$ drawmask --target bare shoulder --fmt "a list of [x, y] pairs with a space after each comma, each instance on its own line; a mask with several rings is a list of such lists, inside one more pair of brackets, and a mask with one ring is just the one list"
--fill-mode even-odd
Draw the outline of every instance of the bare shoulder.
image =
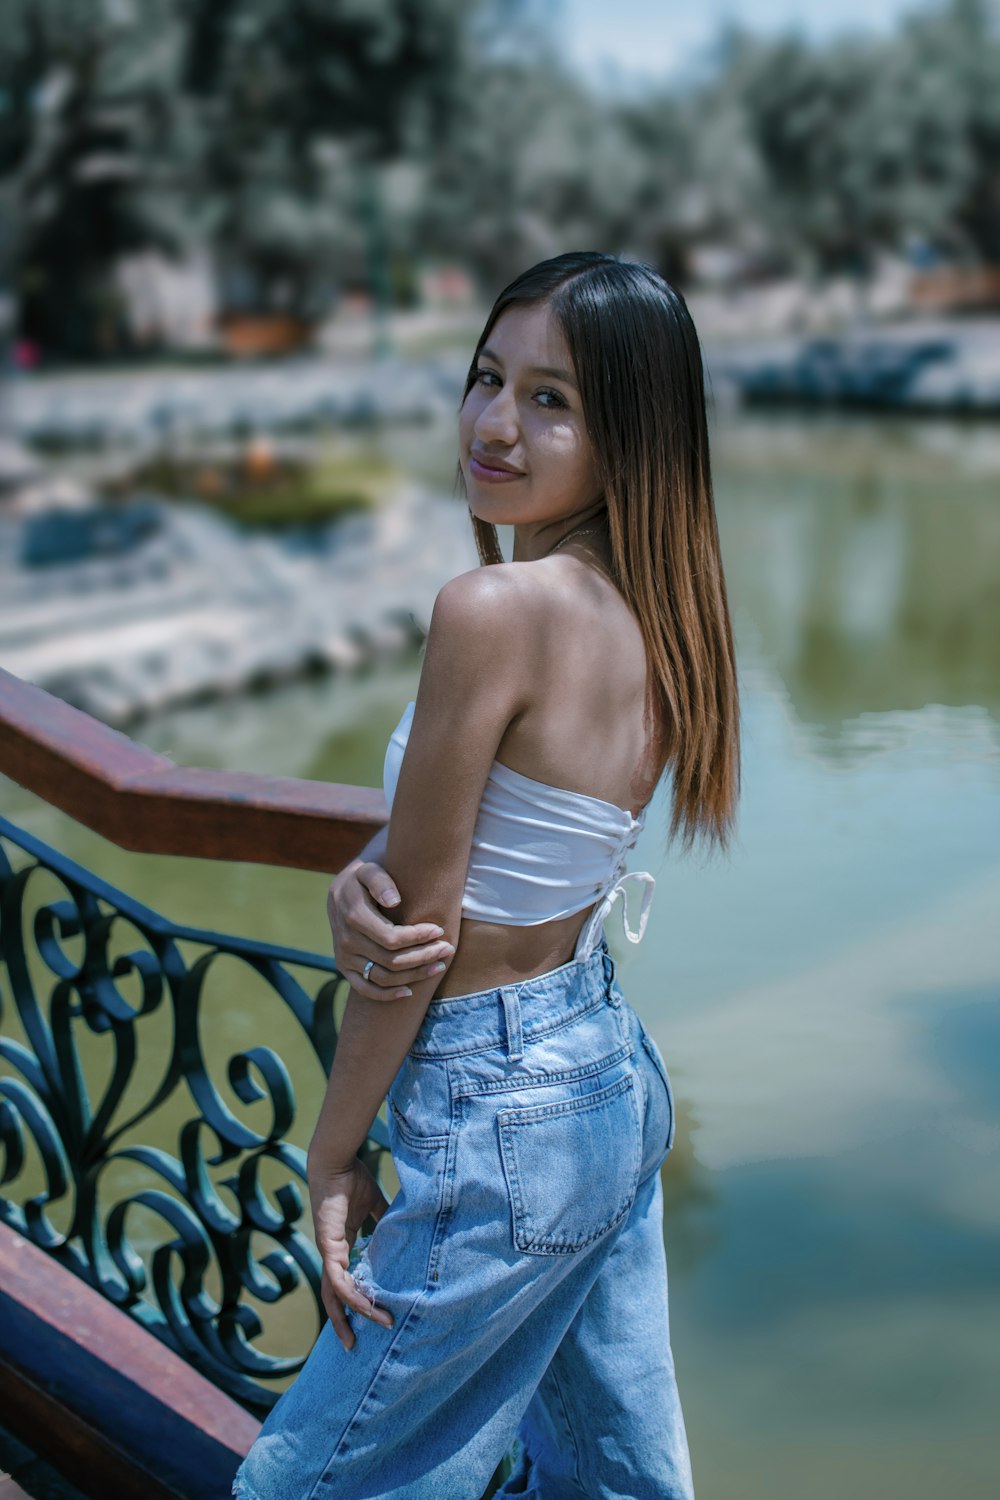
[[485, 607], [504, 611], [514, 604], [529, 610], [529, 620], [539, 618], [559, 608], [560, 604], [579, 596], [579, 580], [570, 557], [562, 558], [545, 558], [528, 562], [507, 562], [479, 567], [457, 576], [444, 585], [437, 597], [449, 607], [468, 608], [477, 612]]
[[463, 638], [467, 650], [480, 642], [484, 648], [495, 651], [499, 639], [526, 643], [552, 606], [551, 591], [542, 575], [545, 570], [537, 563], [502, 563], [476, 568], [455, 577], [443, 586], [436, 598], [431, 625], [433, 635]]
[[435, 608], [442, 607], [448, 610], [480, 610], [484, 608], [506, 608], [514, 601], [527, 602], [533, 596], [541, 596], [545, 586], [540, 576], [540, 563], [505, 562], [474, 568], [449, 580], [438, 593]]

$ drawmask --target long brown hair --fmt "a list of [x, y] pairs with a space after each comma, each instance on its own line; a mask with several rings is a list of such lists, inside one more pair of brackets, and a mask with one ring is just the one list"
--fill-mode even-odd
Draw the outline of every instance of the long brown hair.
[[[672, 807], [667, 841], [680, 833], [686, 850], [699, 833], [726, 849], [730, 841], [740, 787], [740, 714], [735, 657], [712, 489], [702, 359], [698, 336], [683, 297], [649, 265], [595, 252], [571, 252], [544, 261], [518, 276], [495, 300], [469, 368], [462, 404], [473, 386], [480, 353], [500, 315], [510, 307], [548, 303], [561, 328], [572, 357], [589, 437], [596, 455], [607, 504], [613, 580], [632, 609], [643, 634], [655, 703], [669, 746], [665, 769], [672, 770]], [[472, 517], [481, 563], [503, 562], [495, 526]]]

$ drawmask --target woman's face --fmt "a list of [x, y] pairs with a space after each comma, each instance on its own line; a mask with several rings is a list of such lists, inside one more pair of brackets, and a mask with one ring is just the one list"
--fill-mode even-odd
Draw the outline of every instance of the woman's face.
[[569, 519], [590, 507], [603, 495], [595, 458], [585, 426], [579, 392], [565, 339], [547, 304], [508, 308], [495, 323], [478, 358], [476, 379], [462, 405], [459, 428], [460, 458], [470, 509], [478, 519], [496, 524], [531, 526]]

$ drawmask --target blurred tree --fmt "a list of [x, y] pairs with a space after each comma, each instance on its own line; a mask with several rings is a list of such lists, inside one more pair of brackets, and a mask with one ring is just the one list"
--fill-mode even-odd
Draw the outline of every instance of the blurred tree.
[[[865, 272], [877, 249], [901, 250], [909, 236], [919, 234], [974, 261], [1000, 258], [1000, 43], [995, 10], [984, 0], [949, 0], [944, 6], [910, 15], [897, 34], [883, 41], [848, 39], [816, 48], [794, 37], [765, 41], [733, 26], [719, 38], [716, 74], [693, 103], [700, 123], [694, 139], [698, 177], [719, 220], [735, 231], [741, 212], [759, 231], [774, 263], [801, 270]], [[728, 204], [721, 200], [720, 186], [735, 189]], [[707, 153], [713, 134], [723, 150]]]
[[627, 194], [616, 215], [617, 239], [634, 254], [651, 262], [670, 281], [683, 285], [688, 275], [691, 244], [710, 230], [713, 211], [698, 175], [697, 145], [700, 125], [689, 96], [675, 92], [659, 93], [622, 105], [616, 112], [628, 138], [637, 168], [627, 186]]
[[383, 303], [389, 298], [389, 260], [378, 168], [406, 150], [426, 150], [452, 120], [463, 35], [473, 5], [456, 0], [185, 0], [190, 25], [183, 76], [186, 89], [200, 105], [207, 128], [203, 164], [203, 225], [218, 251], [225, 299], [230, 305], [285, 310], [307, 319], [318, 316], [334, 297], [339, 281], [366, 282]]
[[564, 15], [555, 0], [5, 0], [0, 40], [0, 202], [12, 205], [5, 255], [20, 304], [20, 330], [50, 350], [91, 356], [119, 340], [111, 271], [130, 250], [214, 246], [224, 307], [316, 319], [346, 285], [370, 287], [383, 313], [423, 256], [466, 260], [490, 293], [528, 263], [571, 246], [592, 246], [641, 256], [684, 283], [694, 245], [732, 245], [770, 269], [864, 272], [875, 250], [901, 248], [914, 236], [964, 261], [1000, 260], [1000, 37], [991, 0], [951, 0], [911, 13], [888, 39], [846, 38], [818, 47], [793, 36], [765, 40], [731, 24], [719, 32], [710, 67], [689, 80], [625, 99], [595, 94], [564, 62]]
[[470, 59], [459, 81], [463, 96], [459, 128], [440, 139], [432, 156], [424, 165], [425, 189], [414, 227], [415, 240], [429, 253], [466, 260], [490, 296], [528, 264], [568, 248], [619, 248], [635, 239], [635, 205], [644, 181], [645, 165], [637, 139], [624, 118], [593, 100], [582, 83], [572, 77], [540, 38], [533, 47], [514, 48], [509, 45]]
[[111, 273], [117, 256], [152, 247], [175, 253], [185, 241], [184, 214], [170, 171], [170, 145], [176, 120], [176, 58], [180, 36], [175, 0], [142, 0], [141, 15], [136, 0], [5, 0], [0, 39], [0, 173], [11, 214], [10, 272], [18, 307], [18, 331], [48, 353], [87, 357], [121, 348], [126, 337]]
[[852, 40], [817, 49], [794, 37], [763, 43], [745, 35], [742, 46], [734, 45], [728, 80], [741, 101], [749, 137], [764, 167], [765, 191], [757, 211], [773, 244], [785, 247], [789, 263], [826, 273], [863, 268], [873, 244], [873, 216], [880, 213], [879, 202], [868, 193], [869, 177], [858, 154], [859, 136], [855, 123], [864, 112], [879, 81], [871, 47]]
[[918, 170], [908, 180], [907, 220], [947, 253], [967, 262], [1000, 264], [1000, 11], [987, 0], [952, 0], [942, 8], [908, 17], [893, 50], [899, 77], [896, 99], [898, 115], [909, 123]]
[[112, 272], [121, 255], [154, 247], [172, 254], [206, 239], [216, 247], [224, 301], [233, 306], [285, 310], [308, 320], [325, 309], [343, 281], [373, 285], [384, 303], [390, 295], [390, 260], [380, 188], [380, 168], [405, 150], [427, 151], [452, 120], [467, 33], [481, 12], [517, 8], [518, 0], [234, 0], [5, 0], [0, 43], [0, 189], [12, 198], [16, 243], [11, 252], [23, 333], [50, 351], [86, 358], [121, 343]]

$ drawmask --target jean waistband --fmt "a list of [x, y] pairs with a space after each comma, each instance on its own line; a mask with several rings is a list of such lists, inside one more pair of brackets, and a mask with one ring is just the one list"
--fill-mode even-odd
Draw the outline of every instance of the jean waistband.
[[442, 1058], [504, 1047], [512, 1061], [522, 1057], [524, 1044], [564, 1025], [602, 999], [615, 1006], [621, 1003], [614, 962], [604, 940], [589, 955], [527, 979], [462, 996], [448, 997], [431, 1002], [408, 1055], [415, 1058]]

